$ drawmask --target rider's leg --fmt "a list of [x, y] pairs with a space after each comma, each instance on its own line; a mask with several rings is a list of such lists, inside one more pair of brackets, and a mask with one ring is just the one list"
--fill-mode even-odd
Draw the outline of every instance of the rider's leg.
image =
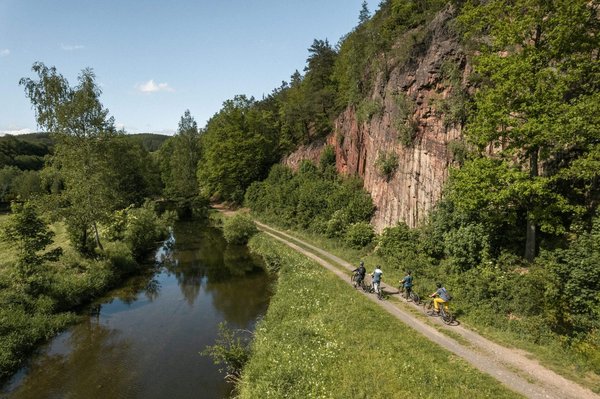
[[439, 297], [434, 299], [434, 308], [436, 312], [439, 312], [439, 304], [444, 304], [445, 309], [447, 309], [447, 305], [445, 301]]

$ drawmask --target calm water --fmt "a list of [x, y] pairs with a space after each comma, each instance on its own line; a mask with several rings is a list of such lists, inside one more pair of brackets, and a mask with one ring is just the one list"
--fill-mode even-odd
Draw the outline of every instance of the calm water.
[[227, 398], [231, 388], [225, 381], [210, 358], [197, 354], [207, 346], [214, 344], [220, 321], [226, 321], [230, 327], [252, 330], [258, 317], [265, 313], [269, 300], [271, 280], [262, 270], [256, 259], [252, 258], [244, 248], [228, 246], [217, 229], [190, 224], [178, 224], [171, 237], [156, 254], [158, 265], [156, 273], [134, 278], [93, 307], [89, 318], [55, 338], [22, 370], [4, 388], [0, 397], [13, 399], [72, 398]]

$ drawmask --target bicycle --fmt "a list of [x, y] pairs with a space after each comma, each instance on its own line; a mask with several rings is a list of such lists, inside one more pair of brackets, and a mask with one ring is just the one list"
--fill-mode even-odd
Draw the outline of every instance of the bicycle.
[[379, 289], [375, 290], [374, 284], [372, 281], [369, 291], [371, 293], [376, 292], [377, 297], [380, 301], [381, 300], [385, 299], [384, 294], [384, 292], [380, 281], [378, 284], [378, 288]]
[[406, 300], [410, 302], [411, 300], [414, 304], [418, 305], [421, 304], [421, 299], [419, 295], [413, 290], [411, 289], [409, 293], [407, 294], [404, 286], [400, 285], [398, 289], [399, 289], [399, 291]]
[[355, 289], [359, 288], [359, 287], [365, 290], [365, 286], [364, 277], [363, 278], [359, 280], [359, 274], [355, 273], [354, 272], [351, 276], [351, 280], [352, 284]]
[[433, 299], [429, 300], [424, 306], [426, 310], [426, 314], [434, 317], [439, 316], [444, 323], [448, 325], [452, 325], [455, 321], [455, 319], [449, 309], [445, 309], [444, 303], [439, 306], [439, 313], [435, 311], [434, 307], [434, 303]]

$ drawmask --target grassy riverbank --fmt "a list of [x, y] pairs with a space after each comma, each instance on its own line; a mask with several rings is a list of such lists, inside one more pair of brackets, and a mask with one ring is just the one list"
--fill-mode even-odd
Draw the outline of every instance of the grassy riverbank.
[[280, 398], [336, 397], [343, 398], [434, 397], [442, 394], [449, 398], [476, 397], [513, 398], [519, 396], [503, 387], [492, 378], [479, 372], [460, 359], [425, 339], [369, 301], [317, 264], [261, 233], [250, 241], [250, 249], [262, 256], [270, 267], [279, 269], [279, 281], [266, 316], [257, 328], [252, 357], [246, 366], [240, 388], [240, 398]]
[[[532, 353], [542, 364], [560, 374], [596, 392], [600, 392], [600, 376], [594, 371], [593, 360], [585, 358], [558, 340], [548, 336], [543, 345], [532, 340], [532, 336], [519, 331], [515, 331], [508, 322], [500, 329], [497, 324], [490, 324], [488, 320], [482, 320], [479, 313], [471, 311], [469, 304], [464, 304], [460, 297], [456, 297], [453, 301], [453, 310], [459, 315], [461, 323], [467, 327], [492, 340], [508, 347], [515, 347]], [[384, 284], [395, 286], [404, 273], [394, 265], [390, 266], [382, 258], [375, 254], [373, 246], [360, 249], [348, 248], [344, 243], [337, 239], [328, 238], [311, 232], [283, 229], [286, 233], [299, 238], [313, 245], [323, 249], [353, 264], [357, 264], [360, 259], [365, 260], [369, 273], [376, 264], [383, 265], [384, 275]], [[436, 280], [430, 276], [416, 274], [416, 291], [423, 296], [432, 291]]]
[[[63, 248], [63, 253], [57, 261], [48, 261], [37, 268], [31, 281], [22, 279], [15, 267], [18, 256], [14, 244], [0, 240], [0, 383], [20, 367], [26, 357], [36, 346], [52, 337], [79, 318], [73, 310], [105, 292], [116, 284], [126, 275], [140, 269], [131, 250], [123, 241], [105, 242], [104, 251], [93, 257], [85, 257], [75, 250], [70, 244], [65, 227], [62, 223], [54, 223], [49, 228], [55, 233], [54, 242], [48, 249], [59, 247]], [[0, 215], [0, 231], [4, 230], [9, 215]], [[158, 238], [153, 235], [152, 240]]]

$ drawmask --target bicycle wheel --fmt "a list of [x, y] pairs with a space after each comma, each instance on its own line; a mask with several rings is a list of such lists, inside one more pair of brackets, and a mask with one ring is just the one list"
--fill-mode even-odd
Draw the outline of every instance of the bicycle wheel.
[[411, 298], [414, 303], [418, 305], [419, 303], [420, 305], [421, 300], [418, 294], [417, 294], [413, 291], [411, 291]]
[[383, 289], [379, 285], [377, 292], [377, 296], [379, 300], [383, 300], [384, 298], [383, 293]]
[[433, 301], [431, 300], [423, 304], [424, 308], [426, 314], [430, 316], [436, 316], [438, 315], [436, 311], [434, 310]]
[[443, 322], [448, 325], [452, 324], [453, 320], [454, 320], [452, 315], [449, 310], [444, 310], [444, 308], [442, 307], [440, 307], [440, 315]]

